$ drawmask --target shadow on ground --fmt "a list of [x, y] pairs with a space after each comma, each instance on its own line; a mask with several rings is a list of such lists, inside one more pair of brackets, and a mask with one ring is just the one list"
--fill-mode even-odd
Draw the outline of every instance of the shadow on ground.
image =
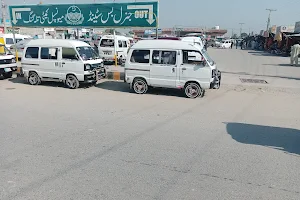
[[276, 78], [280, 78], [294, 80], [300, 80], [300, 77], [292, 77], [280, 76], [264, 75], [252, 74], [244, 72], [232, 72], [222, 71], [222, 73], [229, 74], [243, 75], [256, 76], [261, 77], [259, 76], [263, 77]]
[[296, 66], [294, 65], [288, 64], [284, 63], [286, 64], [264, 64], [262, 65], [273, 66], [277, 66], [290, 67], [299, 67], [300, 69], [300, 65]]
[[227, 128], [227, 132], [232, 138], [238, 142], [246, 144], [250, 144], [264, 146], [272, 148], [283, 151], [287, 153], [297, 154], [300, 155], [300, 130], [288, 128], [275, 127], [269, 126], [264, 126], [251, 124], [235, 123], [227, 123], [226, 128]]
[[[42, 82], [39, 86], [50, 87], [55, 87], [64, 88], [68, 88], [63, 84], [65, 83], [59, 82], [55, 82], [46, 81]], [[10, 82], [20, 84], [25, 84], [30, 85], [26, 80], [24, 77], [14, 77], [16, 78], [12, 78], [8, 79]], [[78, 88], [84, 88], [82, 89], [88, 88], [92, 85], [84, 84], [80, 84], [80, 87]]]
[[[99, 83], [95, 86], [97, 87], [106, 90], [115, 91], [119, 92], [130, 93], [134, 94], [134, 92], [129, 88], [129, 84], [123, 82], [113, 81], [104, 81], [106, 82]], [[156, 88], [149, 88], [147, 94], [156, 95], [172, 96], [179, 97], [185, 97], [183, 91], [181, 90], [174, 89]]]

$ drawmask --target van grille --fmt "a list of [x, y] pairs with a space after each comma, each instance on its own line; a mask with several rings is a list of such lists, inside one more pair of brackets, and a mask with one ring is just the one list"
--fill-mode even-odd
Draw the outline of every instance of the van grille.
[[4, 60], [0, 60], [0, 64], [11, 64], [12, 63], [12, 59], [2, 59]]

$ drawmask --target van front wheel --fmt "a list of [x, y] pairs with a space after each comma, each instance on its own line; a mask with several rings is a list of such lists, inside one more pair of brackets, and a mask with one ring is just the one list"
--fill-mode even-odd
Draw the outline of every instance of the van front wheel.
[[145, 80], [138, 78], [134, 80], [133, 87], [134, 92], [138, 94], [143, 94], [147, 92], [148, 88], [148, 86]]
[[33, 85], [37, 85], [41, 84], [41, 80], [39, 76], [36, 72], [30, 72], [28, 78], [28, 80], [29, 84]]
[[77, 78], [73, 75], [68, 75], [66, 78], [66, 79], [65, 83], [68, 88], [73, 89], [77, 89], [79, 86], [79, 82]]
[[196, 98], [202, 95], [203, 91], [201, 87], [196, 83], [190, 82], [192, 83], [188, 83], [185, 87], [185, 95], [189, 98]]

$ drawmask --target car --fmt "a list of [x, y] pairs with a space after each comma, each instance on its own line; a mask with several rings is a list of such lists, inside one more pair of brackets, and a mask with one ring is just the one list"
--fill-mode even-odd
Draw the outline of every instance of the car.
[[230, 48], [233, 42], [230, 40], [225, 40], [221, 42], [219, 46], [221, 48], [225, 48], [223, 49]]

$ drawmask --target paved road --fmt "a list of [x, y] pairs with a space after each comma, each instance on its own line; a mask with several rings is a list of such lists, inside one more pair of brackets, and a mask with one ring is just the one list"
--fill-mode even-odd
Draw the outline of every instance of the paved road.
[[[146, 199], [207, 199], [234, 200], [247, 199], [298, 200], [300, 195], [300, 130], [299, 116], [300, 104], [299, 68], [279, 66], [289, 59], [279, 57], [261, 56], [257, 53], [249, 53], [245, 51], [210, 49], [210, 53], [223, 71], [232, 72], [224, 74], [222, 89], [207, 91], [205, 98], [192, 100], [184, 98], [180, 91], [156, 89], [145, 95], [137, 95], [130, 92], [127, 85], [121, 82], [104, 81], [92, 88], [73, 90], [64, 89], [60, 84], [46, 84], [36, 87], [25, 84], [19, 79], [1, 80], [0, 85], [0, 137], [0, 199], [29, 199], [33, 200], [50, 199]], [[254, 77], [243, 72], [267, 75], [262, 77], [271, 83], [263, 85], [239, 83], [239, 77]]]

